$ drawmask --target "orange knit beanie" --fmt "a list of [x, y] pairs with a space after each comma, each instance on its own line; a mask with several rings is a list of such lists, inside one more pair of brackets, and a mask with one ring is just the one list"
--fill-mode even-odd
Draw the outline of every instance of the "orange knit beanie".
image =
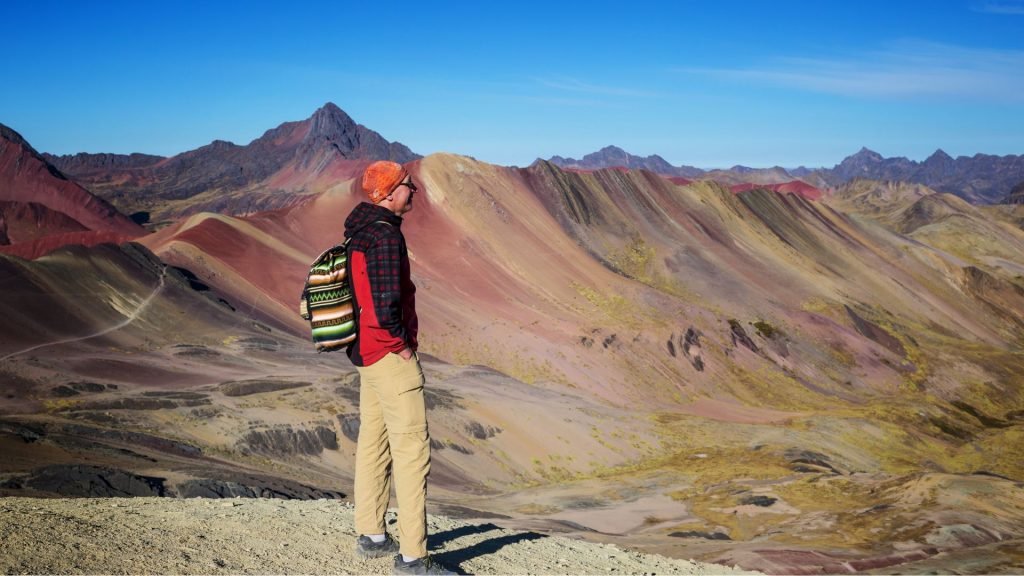
[[385, 198], [408, 176], [408, 172], [400, 164], [389, 161], [377, 161], [367, 166], [362, 179], [362, 188], [375, 205]]

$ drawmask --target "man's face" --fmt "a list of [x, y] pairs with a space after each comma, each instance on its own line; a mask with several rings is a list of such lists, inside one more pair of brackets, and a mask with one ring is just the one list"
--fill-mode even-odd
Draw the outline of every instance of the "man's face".
[[402, 215], [412, 210], [413, 206], [413, 197], [418, 189], [412, 181], [411, 177], [407, 177], [392, 193], [393, 203], [393, 210], [398, 215]]

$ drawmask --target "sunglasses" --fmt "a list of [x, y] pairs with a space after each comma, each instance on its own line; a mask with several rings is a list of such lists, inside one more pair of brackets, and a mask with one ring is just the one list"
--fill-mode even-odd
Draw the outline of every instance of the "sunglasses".
[[410, 178], [408, 181], [403, 182], [399, 184], [399, 186], [404, 185], [408, 187], [410, 189], [411, 193], [416, 193], [418, 190], [417, 186], [416, 186]]

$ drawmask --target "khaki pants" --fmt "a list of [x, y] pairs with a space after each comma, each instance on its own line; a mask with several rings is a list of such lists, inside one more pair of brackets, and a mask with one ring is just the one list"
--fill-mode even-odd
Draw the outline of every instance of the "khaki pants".
[[430, 455], [423, 387], [425, 380], [417, 355], [406, 361], [392, 352], [371, 366], [357, 367], [360, 377], [360, 426], [357, 447], [355, 477], [355, 527], [358, 534], [380, 534], [385, 532], [384, 520], [390, 496], [391, 481], [393, 476], [399, 511], [398, 532], [401, 553], [409, 557], [426, 557], [426, 480], [430, 465]]

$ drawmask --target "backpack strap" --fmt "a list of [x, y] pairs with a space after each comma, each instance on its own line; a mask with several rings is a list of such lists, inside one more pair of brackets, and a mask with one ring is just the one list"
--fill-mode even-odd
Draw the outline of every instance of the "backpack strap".
[[[331, 253], [341, 249], [347, 252], [349, 244], [354, 237], [372, 224], [381, 223], [392, 226], [392, 224], [383, 220], [377, 220], [363, 225], [354, 231], [352, 235], [348, 237], [340, 244], [335, 245], [325, 250], [316, 257], [313, 262], [314, 265]], [[308, 309], [306, 305], [310, 283], [309, 279], [313, 272], [310, 268], [300, 297], [300, 314], [303, 318], [308, 320]]]
[[354, 231], [351, 236], [346, 237], [342, 245], [346, 247], [354, 237], [365, 229], [374, 224], [380, 223], [385, 224], [389, 226], [393, 226], [392, 224], [384, 220], [378, 220], [365, 224]]

